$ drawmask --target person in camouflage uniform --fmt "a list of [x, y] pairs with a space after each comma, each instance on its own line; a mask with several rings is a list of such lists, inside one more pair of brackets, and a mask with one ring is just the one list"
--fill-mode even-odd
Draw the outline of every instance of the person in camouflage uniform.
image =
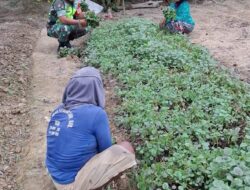
[[58, 39], [59, 44], [58, 51], [62, 47], [72, 48], [71, 47], [70, 41], [80, 37], [86, 34], [87, 32], [85, 28], [87, 26], [87, 22], [84, 18], [84, 14], [81, 10], [80, 5], [80, 0], [53, 0], [50, 10], [48, 23], [47, 24], [47, 35]]

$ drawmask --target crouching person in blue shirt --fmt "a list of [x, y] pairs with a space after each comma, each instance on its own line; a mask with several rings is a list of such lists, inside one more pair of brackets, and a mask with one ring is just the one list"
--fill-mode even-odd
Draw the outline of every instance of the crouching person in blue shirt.
[[[177, 33], [188, 34], [192, 32], [194, 28], [195, 24], [195, 23], [191, 15], [190, 8], [190, 6], [188, 0], [172, 0], [170, 4], [170, 6], [176, 13], [176, 18], [177, 19], [168, 21], [164, 18], [160, 23], [160, 27], [161, 29], [165, 29], [172, 33]], [[166, 0], [167, 2], [170, 0]]]
[[92, 67], [85, 67], [75, 73], [69, 82], [64, 92], [62, 104], [57, 107], [52, 114], [48, 127], [47, 134], [47, 145], [46, 164], [49, 174], [58, 190], [87, 190], [100, 188], [120, 173], [136, 165], [134, 150], [130, 143], [124, 142], [112, 146], [110, 129], [107, 115], [104, 109], [105, 103], [104, 89], [101, 77], [99, 71]]

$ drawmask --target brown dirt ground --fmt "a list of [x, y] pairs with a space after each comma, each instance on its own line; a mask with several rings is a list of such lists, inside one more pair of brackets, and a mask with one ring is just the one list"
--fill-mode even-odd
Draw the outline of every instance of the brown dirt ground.
[[5, 189], [19, 189], [16, 181], [17, 175], [15, 167], [17, 162], [21, 159], [21, 155], [23, 151], [23, 147], [26, 139], [30, 138], [30, 129], [31, 127], [29, 113], [29, 100], [30, 94], [29, 87], [32, 76], [31, 67], [32, 69], [32, 62], [31, 57], [36, 38], [39, 36], [38, 25], [30, 16], [24, 14], [19, 10], [23, 8], [21, 3], [16, 1], [15, 2], [2, 0], [0, 3], [0, 76], [0, 104], [1, 108], [0, 113], [0, 190]]
[[[45, 142], [45, 133], [47, 125], [47, 120], [53, 108], [60, 102], [63, 89], [69, 77], [79, 66], [79, 60], [71, 57], [62, 59], [57, 59], [56, 52], [56, 40], [46, 37], [46, 31], [44, 30], [40, 33], [41, 26], [46, 22], [35, 15], [28, 15], [22, 10], [26, 10], [21, 2], [17, 0], [0, 0], [0, 105], [2, 109], [0, 111], [0, 190], [32, 190], [48, 190], [53, 188], [44, 168]], [[250, 83], [250, 22], [248, 18], [250, 18], [250, 0], [227, 0], [221, 3], [213, 3], [209, 2], [202, 5], [192, 5], [192, 13], [196, 22], [196, 27], [193, 33], [189, 36], [192, 42], [203, 45], [209, 49], [209, 50], [217, 60], [228, 68], [235, 74], [246, 81]], [[123, 131], [116, 129], [112, 121], [116, 100], [113, 91], [115, 83], [108, 75], [105, 80], [107, 103], [107, 110], [110, 117], [112, 132], [117, 141], [127, 138]], [[131, 10], [126, 11], [126, 17], [138, 16], [158, 22], [162, 18], [161, 9], [155, 9]], [[123, 17], [122, 13], [114, 14], [116, 18]], [[114, 184], [111, 185], [119, 189], [126, 189], [126, 187], [118, 187]], [[75, 45], [81, 44], [83, 40], [81, 38]]]

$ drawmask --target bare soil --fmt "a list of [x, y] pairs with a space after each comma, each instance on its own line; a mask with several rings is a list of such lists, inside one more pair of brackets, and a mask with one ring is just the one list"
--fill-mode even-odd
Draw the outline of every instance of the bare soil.
[[[1, 108], [0, 113], [0, 190], [35, 190], [49, 190], [53, 189], [53, 185], [48, 177], [44, 166], [45, 146], [45, 138], [47, 123], [50, 113], [61, 100], [62, 93], [66, 83], [73, 72], [80, 67], [80, 63], [78, 59], [73, 57], [58, 59], [56, 54], [57, 40], [46, 37], [46, 30], [41, 28], [45, 26], [45, 20], [35, 14], [30, 14], [24, 13], [25, 7], [21, 1], [15, 0], [0, 0], [0, 7], [0, 104]], [[193, 43], [204, 45], [222, 65], [226, 67], [243, 80], [250, 82], [250, 56], [249, 52], [250, 48], [250, 0], [225, 0], [224, 2], [218, 3], [208, 2], [201, 5], [192, 4], [192, 13], [196, 22], [196, 26], [193, 32], [189, 37]], [[126, 134], [121, 130], [116, 128], [113, 121], [117, 101], [113, 90], [116, 83], [110, 76], [106, 76], [105, 81], [107, 104], [106, 108], [110, 119], [112, 132], [117, 142], [127, 138]], [[149, 19], [158, 22], [163, 17], [160, 8], [155, 9], [146, 9], [130, 10], [126, 11], [126, 17], [137, 16]], [[116, 184], [111, 185], [118, 189], [126, 189], [125, 185], [127, 180], [118, 187]], [[84, 40], [82, 37], [74, 44], [80, 46]], [[114, 13], [115, 18], [125, 17], [120, 13]]]
[[16, 181], [18, 173], [16, 169], [16, 163], [21, 159], [23, 152], [23, 147], [26, 141], [24, 140], [30, 138], [31, 121], [29, 110], [29, 101], [30, 93], [29, 88], [32, 75], [31, 68], [32, 70], [32, 61], [31, 57], [36, 40], [39, 36], [38, 25], [32, 18], [16, 10], [16, 6], [22, 7], [18, 2], [15, 7], [10, 1], [6, 1], [2, 0], [0, 3], [0, 79], [0, 104], [1, 108], [0, 113], [0, 190], [5, 189], [19, 189], [18, 185]]

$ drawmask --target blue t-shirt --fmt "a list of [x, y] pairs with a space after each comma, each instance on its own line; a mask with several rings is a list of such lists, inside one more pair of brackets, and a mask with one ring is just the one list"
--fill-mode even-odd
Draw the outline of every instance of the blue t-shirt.
[[85, 164], [88, 160], [97, 154], [110, 147], [112, 144], [110, 131], [107, 114], [103, 109], [94, 105], [86, 104], [84, 105], [77, 106], [69, 110], [64, 110], [61, 105], [52, 113], [50, 122], [49, 123], [47, 131], [47, 146], [46, 165], [50, 174], [54, 181], [60, 184], [68, 184], [74, 182], [76, 176], [78, 172]]
[[175, 9], [176, 11], [176, 20], [179, 21], [185, 22], [189, 24], [194, 26], [195, 24], [195, 23], [191, 15], [190, 10], [190, 6], [188, 2], [186, 1], [182, 2], [178, 7], [178, 8], [175, 7], [175, 3], [171, 3], [170, 6], [171, 7]]

